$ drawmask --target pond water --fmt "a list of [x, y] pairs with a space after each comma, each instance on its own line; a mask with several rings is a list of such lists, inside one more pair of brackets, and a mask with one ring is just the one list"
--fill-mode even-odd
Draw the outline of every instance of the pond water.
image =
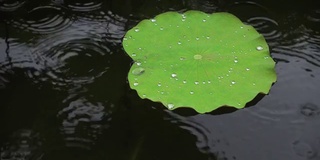
[[[41, 1], [27, 0], [0, 0], [0, 160], [42, 160], [55, 159], [98, 160], [102, 159], [127, 160], [161, 160], [165, 159], [216, 160], [320, 160], [320, 5], [313, 1], [278, 1], [258, 0], [254, 1], [190, 0], [173, 1], [169, 0], [111, 0], [107, 1], [91, 0], [45, 0]], [[160, 104], [139, 98], [136, 92], [130, 89], [126, 79], [132, 60], [124, 52], [121, 42], [125, 33], [143, 19], [150, 18], [166, 11], [175, 11], [182, 12], [193, 9], [209, 13], [225, 11], [234, 14], [244, 22], [253, 26], [265, 37], [270, 47], [271, 55], [276, 62], [277, 81], [272, 87], [270, 93], [244, 109], [231, 112], [221, 110], [217, 113], [197, 114], [190, 110], [168, 111]]]

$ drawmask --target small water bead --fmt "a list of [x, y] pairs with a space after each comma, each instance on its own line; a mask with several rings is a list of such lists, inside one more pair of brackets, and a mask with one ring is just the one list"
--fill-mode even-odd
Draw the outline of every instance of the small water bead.
[[161, 83], [160, 82], [156, 85], [159, 87], [161, 87]]
[[140, 84], [138, 82], [134, 82], [133, 84], [134, 86], [138, 86]]
[[183, 80], [183, 83], [186, 84], [188, 82], [185, 80]]
[[206, 39], [210, 39], [210, 36], [207, 36]]
[[202, 84], [206, 84], [205, 80], [204, 82], [203, 80]]
[[140, 48], [139, 46], [138, 50], [142, 50], [141, 46]]
[[140, 62], [136, 62], [136, 65], [141, 66], [142, 63]]
[[126, 41], [128, 39], [126, 37], [122, 40]]
[[170, 103], [169, 102], [168, 107], [169, 109], [173, 109], [174, 107], [174, 105]]
[[258, 46], [257, 45], [256, 50], [260, 51], [264, 49], [262, 48], [264, 47]]
[[194, 92], [192, 91], [190, 91], [190, 94], [194, 94]]
[[200, 83], [197, 81], [193, 82], [197, 85]]
[[185, 60], [187, 58], [183, 57], [180, 57], [180, 60]]
[[210, 80], [206, 82], [209, 84], [212, 82]]
[[201, 20], [204, 22], [206, 22], [206, 19]]
[[231, 81], [232, 86], [233, 85], [237, 83], [235, 81]]
[[183, 44], [179, 41], [178, 44], [179, 45]]
[[131, 55], [134, 57], [137, 55], [134, 53]]
[[199, 40], [199, 37], [196, 37], [196, 40]]
[[156, 20], [155, 19], [151, 19], [151, 22], [156, 22]]
[[139, 28], [137, 28], [133, 30], [136, 32], [139, 32]]
[[176, 78], [177, 76], [178, 75], [174, 73], [172, 74], [171, 75], [172, 78]]
[[238, 63], [238, 60], [236, 59], [233, 61], [236, 63]]
[[164, 28], [162, 27], [160, 27], [160, 30], [164, 30]]
[[251, 69], [247, 68], [246, 67], [246, 71], [249, 71]]
[[144, 94], [141, 96], [146, 97], [146, 95]]

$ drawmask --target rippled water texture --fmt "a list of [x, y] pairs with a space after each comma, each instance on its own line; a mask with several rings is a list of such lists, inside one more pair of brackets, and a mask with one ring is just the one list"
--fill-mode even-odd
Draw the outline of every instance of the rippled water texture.
[[[320, 154], [320, 5], [312, 1], [286, 1], [282, 2], [262, 0], [253, 1], [191, 0], [180, 1], [164, 0], [116, 0], [105, 1], [93, 0], [46, 0], [42, 1], [20, 0], [0, 0], [0, 153], [1, 160], [83, 159], [152, 160], [162, 159], [221, 160], [320, 160]], [[123, 51], [121, 41], [124, 34], [141, 20], [168, 11], [184, 12], [191, 9], [204, 11], [208, 13], [224, 11], [233, 13], [244, 22], [253, 26], [265, 37], [270, 47], [272, 57], [277, 62], [276, 67], [278, 81], [272, 86], [270, 94], [245, 109], [227, 113], [220, 109], [218, 113], [196, 114], [190, 110], [167, 111], [161, 104], [138, 98], [136, 91], [130, 90], [127, 81], [127, 73], [133, 61]]]

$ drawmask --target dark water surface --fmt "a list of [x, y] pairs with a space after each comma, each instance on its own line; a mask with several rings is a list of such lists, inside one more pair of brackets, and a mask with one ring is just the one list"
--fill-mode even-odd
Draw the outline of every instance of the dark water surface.
[[[105, 1], [96, 0], [0, 0], [0, 136], [1, 160], [62, 160], [66, 159], [87, 160], [215, 160], [320, 160], [320, 5], [312, 1], [293, 0], [289, 1], [262, 0], [258, 1], [204, 0], [112, 0]], [[166, 11], [176, 11], [183, 12], [190, 9], [199, 10], [209, 13], [224, 11], [232, 13], [246, 23], [255, 27], [266, 39], [270, 47], [271, 54], [275, 61], [278, 80], [273, 86], [269, 95], [264, 96], [259, 102], [247, 108], [226, 114], [195, 114], [191, 111], [168, 111], [160, 104], [140, 99], [135, 91], [130, 90], [125, 78], [132, 62], [123, 49], [121, 43], [122, 38], [127, 31], [143, 19], [150, 18]]]

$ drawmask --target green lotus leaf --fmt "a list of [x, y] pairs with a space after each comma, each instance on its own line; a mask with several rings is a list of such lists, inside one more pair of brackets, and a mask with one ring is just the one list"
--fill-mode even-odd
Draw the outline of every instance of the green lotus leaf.
[[188, 11], [182, 14], [174, 12], [168, 12], [158, 15], [154, 19], [144, 20], [127, 32], [123, 40], [124, 49], [135, 62], [129, 71], [128, 78], [131, 88], [137, 90], [140, 97], [163, 103], [168, 109], [174, 109], [180, 107], [190, 107], [201, 113], [209, 112], [223, 106], [231, 106], [237, 108], [242, 108], [259, 93], [268, 94], [272, 83], [276, 81], [275, 63], [270, 56], [269, 49], [264, 37], [255, 30], [252, 26], [243, 24], [238, 18], [228, 13], [218, 13], [208, 14], [198, 11]]

